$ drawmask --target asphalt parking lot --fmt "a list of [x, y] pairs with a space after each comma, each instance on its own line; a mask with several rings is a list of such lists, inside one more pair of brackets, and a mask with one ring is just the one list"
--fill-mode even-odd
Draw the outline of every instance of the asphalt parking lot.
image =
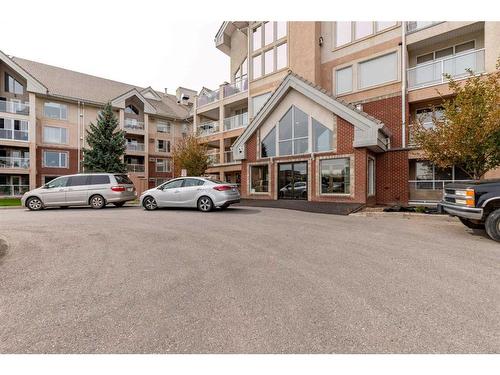
[[0, 210], [0, 235], [10, 246], [0, 257], [0, 353], [498, 353], [500, 349], [500, 246], [481, 233], [474, 233], [456, 221], [441, 218], [361, 217], [328, 215], [258, 207], [235, 207], [223, 212], [201, 213], [189, 210], [158, 210], [150, 213], [134, 207], [102, 209], [56, 209], [34, 212], [18, 209]]

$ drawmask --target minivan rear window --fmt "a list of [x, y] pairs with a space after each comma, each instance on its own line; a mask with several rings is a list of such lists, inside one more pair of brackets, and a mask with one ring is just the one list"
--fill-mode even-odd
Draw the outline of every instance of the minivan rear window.
[[108, 184], [110, 183], [110, 180], [108, 175], [92, 175], [90, 176], [89, 185]]
[[133, 182], [129, 179], [127, 175], [114, 175], [115, 178], [118, 184], [129, 184], [133, 185]]

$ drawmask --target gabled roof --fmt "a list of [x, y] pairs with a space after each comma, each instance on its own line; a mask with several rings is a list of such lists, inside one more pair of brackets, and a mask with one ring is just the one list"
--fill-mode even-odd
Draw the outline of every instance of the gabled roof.
[[141, 89], [141, 93], [145, 98], [155, 100], [161, 100], [161, 96], [153, 89], [150, 86], [146, 88], [142, 90]]
[[354, 147], [368, 147], [378, 151], [386, 149], [385, 138], [391, 134], [381, 121], [366, 113], [358, 109], [353, 105], [337, 99], [320, 86], [316, 85], [294, 73], [289, 72], [263, 106], [244, 131], [237, 139], [232, 147], [234, 158], [238, 160], [245, 159], [246, 155], [245, 144], [281, 101], [290, 90], [295, 90], [327, 109], [336, 115], [344, 119], [355, 127]]
[[21, 76], [27, 81], [27, 91], [41, 94], [45, 94], [47, 91], [47, 87], [46, 87], [21, 66], [12, 59], [7, 55], [0, 50], [0, 58], [4, 63]]
[[131, 97], [136, 96], [139, 100], [143, 102], [144, 106], [144, 112], [148, 114], [156, 114], [157, 111], [137, 89], [138, 88], [133, 88], [125, 93], [111, 100], [111, 105], [114, 107], [125, 108], [125, 101]]

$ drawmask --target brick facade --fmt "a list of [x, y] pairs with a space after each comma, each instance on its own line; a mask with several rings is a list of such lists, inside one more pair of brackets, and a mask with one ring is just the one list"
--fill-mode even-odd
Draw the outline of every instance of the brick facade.
[[[43, 183], [43, 176], [56, 176], [63, 175], [74, 174], [78, 173], [78, 153], [77, 149], [73, 149], [56, 147], [37, 147], [36, 152], [36, 170], [37, 168], [36, 185], [40, 187]], [[49, 151], [68, 152], [68, 168], [53, 168], [44, 166], [43, 155], [43, 151]]]

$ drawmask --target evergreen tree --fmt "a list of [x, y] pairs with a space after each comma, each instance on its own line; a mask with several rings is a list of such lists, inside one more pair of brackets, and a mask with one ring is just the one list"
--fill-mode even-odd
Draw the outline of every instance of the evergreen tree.
[[112, 110], [111, 104], [108, 102], [98, 116], [96, 126], [92, 122], [86, 136], [88, 147], [83, 149], [83, 165], [86, 172], [97, 172], [124, 173], [127, 169], [122, 159], [126, 148], [125, 132], [118, 129], [118, 120]]

